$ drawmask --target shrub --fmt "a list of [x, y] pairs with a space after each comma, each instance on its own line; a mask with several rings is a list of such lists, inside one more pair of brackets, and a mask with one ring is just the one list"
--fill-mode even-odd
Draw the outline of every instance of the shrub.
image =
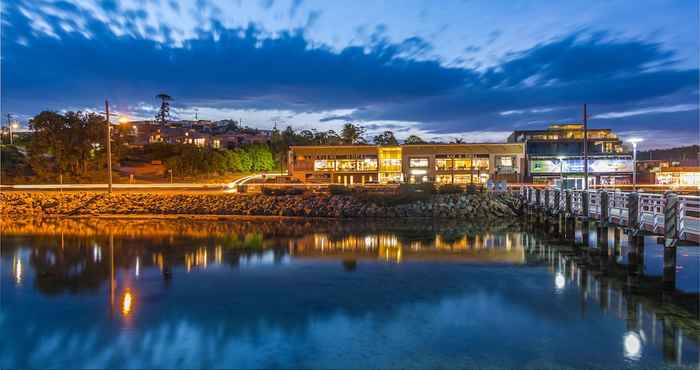
[[425, 201], [429, 200], [431, 196], [429, 193], [417, 192], [408, 192], [401, 194], [402, 193], [397, 194], [376, 192], [366, 192], [362, 193], [354, 193], [354, 197], [366, 203], [373, 203], [380, 206], [393, 206], [412, 203], [420, 201]]
[[290, 195], [299, 195], [304, 193], [304, 189], [295, 187], [287, 187], [279, 188], [262, 186], [261, 189], [261, 193], [265, 195], [271, 196]]
[[432, 194], [434, 193], [434, 185], [431, 183], [424, 183], [420, 184], [400, 184], [398, 189], [398, 193], [401, 194], [419, 193]]
[[329, 184], [329, 192], [333, 195], [345, 195], [350, 193], [350, 190], [346, 187], [342, 185], [331, 184], [330, 186]]
[[473, 184], [469, 184], [467, 187], [467, 193], [470, 194], [475, 194], [477, 191], [477, 187]]
[[445, 185], [441, 185], [438, 189], [438, 193], [441, 194], [458, 194], [464, 192], [463, 188], [459, 185], [455, 184], [443, 184]]

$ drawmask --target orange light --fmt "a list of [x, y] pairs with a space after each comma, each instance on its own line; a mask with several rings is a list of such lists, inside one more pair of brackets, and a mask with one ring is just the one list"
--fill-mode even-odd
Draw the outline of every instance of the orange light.
[[123, 297], [122, 302], [122, 315], [126, 317], [131, 313], [132, 309], [133, 299], [132, 295], [130, 291], [126, 291]]
[[125, 124], [129, 122], [129, 118], [125, 116], [121, 116], [120, 118], [119, 116], [118, 122], [121, 124]]

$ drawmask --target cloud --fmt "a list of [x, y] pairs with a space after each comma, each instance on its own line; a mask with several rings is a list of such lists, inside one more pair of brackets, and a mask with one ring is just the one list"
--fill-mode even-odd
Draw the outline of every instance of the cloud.
[[[634, 38], [614, 38], [609, 33], [584, 30], [544, 41], [526, 50], [508, 54], [494, 65], [483, 69], [447, 65], [431, 56], [434, 46], [427, 40], [417, 36], [389, 42], [387, 25], [367, 25], [370, 32], [362, 43], [334, 50], [309, 40], [309, 29], [316, 26], [320, 12], [308, 12], [305, 27], [272, 33], [253, 22], [244, 27], [227, 27], [215, 15], [217, 6], [202, 1], [203, 17], [193, 37], [185, 38], [168, 24], [154, 22], [155, 16], [145, 9], [123, 9], [122, 3], [105, 2], [102, 8], [114, 14], [115, 23], [65, 2], [54, 8], [37, 7], [25, 9], [13, 3], [5, 5], [2, 16], [3, 28], [2, 109], [27, 114], [70, 106], [99, 106], [106, 96], [125, 111], [153, 101], [156, 93], [164, 91], [175, 97], [174, 109], [185, 110], [196, 107], [218, 117], [227, 113], [253, 115], [263, 121], [280, 112], [293, 116], [313, 118], [304, 125], [323, 124], [334, 125], [349, 120], [378, 125], [392, 121], [398, 131], [411, 131], [438, 136], [487, 130], [487, 138], [503, 137], [503, 133], [515, 128], [580, 116], [580, 105], [585, 102], [603, 112], [594, 116], [623, 131], [632, 127], [655, 128], [659, 121], [637, 119], [655, 113], [665, 113], [678, 127], [691, 133], [698, 120], [687, 114], [692, 101], [697, 101], [698, 68], [679, 68], [676, 53], [658, 42]], [[299, 0], [291, 2], [290, 16], [296, 15], [301, 4]], [[503, 34], [496, 30], [488, 35], [495, 40]], [[143, 33], [153, 33], [159, 37], [145, 37]]]
[[606, 119], [611, 119], [650, 114], [668, 113], [672, 113], [690, 111], [698, 110], [698, 105], [690, 104], [682, 104], [678, 105], [662, 107], [651, 107], [619, 112], [610, 112], [596, 115], [591, 118]]

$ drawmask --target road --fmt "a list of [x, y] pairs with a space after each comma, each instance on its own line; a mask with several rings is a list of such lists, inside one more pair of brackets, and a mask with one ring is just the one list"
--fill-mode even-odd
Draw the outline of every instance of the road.
[[[278, 173], [262, 173], [242, 177], [227, 183], [164, 183], [132, 184], [112, 184], [113, 191], [132, 191], [147, 190], [170, 191], [235, 191], [236, 187], [267, 176], [278, 176], [284, 174]], [[11, 185], [0, 185], [0, 190], [5, 191], [58, 191], [107, 190], [109, 184], [33, 184]]]

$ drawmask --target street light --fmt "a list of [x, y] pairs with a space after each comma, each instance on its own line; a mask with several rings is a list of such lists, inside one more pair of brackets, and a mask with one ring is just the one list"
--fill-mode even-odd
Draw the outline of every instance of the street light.
[[11, 124], [10, 122], [9, 129], [10, 143], [12, 146], [13, 142], [13, 136], [14, 132], [12, 131], [15, 130], [16, 131], [19, 127], [18, 123], [16, 122], [12, 122]]
[[557, 158], [559, 161], [560, 179], [560, 189], [564, 189], [563, 169], [563, 162], [565, 158], [564, 156], [558, 156]]
[[636, 164], [637, 158], [637, 144], [643, 141], [644, 139], [636, 137], [634, 137], [627, 140], [633, 145], [633, 190], [636, 191], [637, 189], [637, 178], [636, 180], [637, 174]]

